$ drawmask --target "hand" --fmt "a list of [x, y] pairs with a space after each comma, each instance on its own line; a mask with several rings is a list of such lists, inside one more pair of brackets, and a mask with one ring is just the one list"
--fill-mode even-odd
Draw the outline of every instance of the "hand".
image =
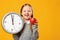
[[30, 21], [31, 25], [38, 25], [38, 22], [36, 18], [30, 18]]
[[36, 20], [33, 25], [38, 25], [38, 21]]

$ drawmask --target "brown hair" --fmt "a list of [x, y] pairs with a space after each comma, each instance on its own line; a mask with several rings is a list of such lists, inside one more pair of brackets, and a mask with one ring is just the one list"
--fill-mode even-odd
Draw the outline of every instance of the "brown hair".
[[[27, 5], [31, 7], [31, 8], [33, 7], [29, 4], [27, 3], [22, 6], [20, 12], [22, 17], [22, 11], [25, 5], [26, 6]], [[33, 17], [33, 10], [32, 8], [32, 13], [31, 17]]]

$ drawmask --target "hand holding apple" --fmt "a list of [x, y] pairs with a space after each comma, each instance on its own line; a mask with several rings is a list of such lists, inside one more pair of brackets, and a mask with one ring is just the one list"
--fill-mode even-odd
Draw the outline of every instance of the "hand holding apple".
[[30, 18], [30, 23], [34, 25], [37, 25], [37, 21], [36, 18]]

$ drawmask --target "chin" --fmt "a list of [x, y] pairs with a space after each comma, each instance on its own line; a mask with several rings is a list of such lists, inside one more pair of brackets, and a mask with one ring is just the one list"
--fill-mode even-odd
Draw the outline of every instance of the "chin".
[[29, 16], [27, 17], [28, 16], [24, 16], [24, 19], [29, 20], [31, 18]]
[[29, 18], [26, 18], [26, 20], [29, 20]]
[[26, 18], [24, 19], [29, 20], [31, 18]]

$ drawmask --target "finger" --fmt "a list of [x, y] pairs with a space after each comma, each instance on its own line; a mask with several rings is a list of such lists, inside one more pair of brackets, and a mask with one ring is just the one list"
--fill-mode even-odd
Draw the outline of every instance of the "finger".
[[37, 25], [39, 23], [34, 23], [34, 25]]
[[36, 23], [38, 23], [37, 19], [35, 22]]

